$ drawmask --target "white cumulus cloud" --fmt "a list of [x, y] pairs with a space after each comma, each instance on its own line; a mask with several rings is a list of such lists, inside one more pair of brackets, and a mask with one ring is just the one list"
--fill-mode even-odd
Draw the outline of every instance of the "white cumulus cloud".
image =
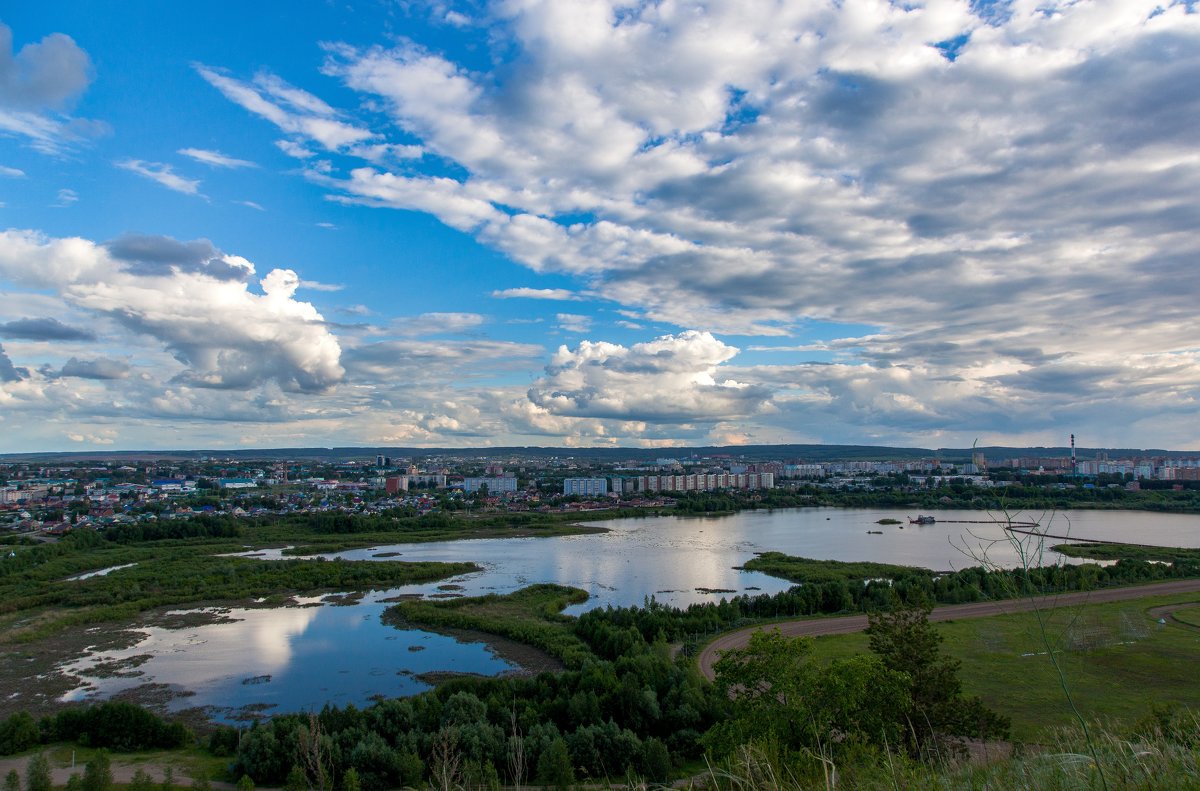
[[[270, 380], [291, 391], [323, 391], [343, 379], [340, 346], [313, 305], [293, 299], [301, 280], [292, 270], [272, 269], [259, 283], [262, 294], [253, 291], [247, 281], [254, 267], [239, 257], [220, 254], [208, 259], [204, 243], [186, 245], [166, 239], [124, 238], [106, 247], [82, 238], [49, 238], [32, 231], [0, 232], [0, 277], [27, 287], [56, 289], [71, 306], [109, 318], [134, 331], [157, 339], [184, 367], [178, 378], [194, 386], [245, 389]], [[179, 250], [176, 261], [167, 258], [175, 245]], [[141, 250], [137, 259], [130, 250]]]
[[738, 351], [705, 332], [687, 331], [627, 347], [606, 342], [583, 341], [576, 348], [560, 347], [545, 370], [547, 374], [529, 389], [528, 398], [537, 407], [557, 416], [605, 418], [651, 422], [708, 422], [747, 417], [765, 407], [771, 395], [765, 388], [716, 377], [721, 375], [720, 367], [734, 357]]

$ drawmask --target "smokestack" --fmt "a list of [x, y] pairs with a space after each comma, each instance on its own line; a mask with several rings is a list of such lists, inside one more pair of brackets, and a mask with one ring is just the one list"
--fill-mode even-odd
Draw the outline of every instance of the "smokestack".
[[1072, 432], [1070, 436], [1071, 452], [1071, 456], [1072, 474], [1077, 474], [1076, 455], [1075, 436]]

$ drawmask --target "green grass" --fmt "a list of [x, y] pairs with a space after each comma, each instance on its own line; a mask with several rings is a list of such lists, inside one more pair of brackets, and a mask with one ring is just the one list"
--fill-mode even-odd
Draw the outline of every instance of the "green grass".
[[1176, 620], [1186, 624], [1200, 629], [1200, 605], [1188, 607], [1176, 610], [1173, 615]]
[[[1196, 602], [1196, 594], [1175, 595], [1044, 611], [1047, 638], [1061, 664], [1075, 704], [1088, 720], [1132, 722], [1148, 714], [1153, 704], [1175, 703], [1200, 709], [1200, 685], [1196, 681], [1196, 658], [1200, 649], [1200, 632], [1177, 626], [1161, 625], [1146, 610], [1164, 604]], [[992, 708], [1012, 718], [1014, 739], [1032, 741], [1044, 739], [1053, 728], [1071, 725], [1073, 718], [1044, 645], [1035, 612], [939, 623], [938, 630], [944, 636], [943, 651], [963, 661], [961, 674], [967, 694], [978, 695]], [[868, 651], [867, 636], [863, 634], [815, 638], [815, 653], [828, 660]], [[1196, 609], [1184, 609], [1183, 616], [1196, 619]]]
[[813, 584], [842, 580], [889, 579], [923, 570], [912, 567], [870, 562], [849, 562], [813, 559], [791, 556], [778, 552], [764, 552], [746, 562], [741, 568], [761, 572], [796, 583]]
[[490, 594], [486, 596], [437, 601], [423, 600], [404, 601], [386, 610], [382, 617], [384, 622], [396, 625], [415, 625], [435, 628], [466, 629], [498, 635], [538, 648], [563, 662], [568, 667], [576, 667], [592, 653], [571, 631], [571, 617], [561, 615], [561, 610], [569, 605], [586, 601], [589, 595], [581, 589], [551, 584], [538, 584], [504, 595]]
[[951, 761], [947, 764], [923, 764], [896, 753], [861, 752], [842, 757], [837, 769], [837, 784], [830, 783], [816, 755], [795, 757], [790, 765], [769, 752], [749, 746], [726, 763], [706, 768], [704, 785], [714, 791], [809, 791], [836, 788], [852, 791], [897, 791], [904, 788], [937, 791], [1179, 791], [1200, 789], [1200, 751], [1194, 749], [1200, 730], [1195, 713], [1183, 710], [1170, 716], [1165, 729], [1150, 728], [1135, 733], [1095, 722], [1092, 726], [1094, 758], [1079, 728], [1056, 730], [1040, 749], [993, 757], [987, 761]]
[[284, 551], [284, 555], [303, 555], [324, 554], [348, 550], [386, 545], [486, 538], [550, 537], [606, 532], [604, 528], [584, 526], [562, 519], [546, 519], [518, 525], [497, 524], [494, 520], [475, 522], [464, 516], [459, 516], [452, 528], [432, 528], [400, 532], [384, 531], [350, 534], [322, 534], [311, 531], [267, 529], [246, 534], [259, 546], [296, 542]]

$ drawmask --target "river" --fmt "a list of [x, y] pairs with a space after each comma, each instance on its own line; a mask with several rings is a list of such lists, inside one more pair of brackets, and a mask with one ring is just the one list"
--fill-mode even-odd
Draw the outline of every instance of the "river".
[[[271, 712], [318, 709], [325, 703], [367, 705], [373, 696], [403, 696], [429, 688], [414, 675], [434, 670], [494, 674], [517, 669], [480, 643], [467, 643], [417, 630], [397, 630], [379, 622], [385, 599], [402, 593], [445, 596], [508, 592], [530, 584], [549, 582], [584, 588], [592, 598], [567, 610], [574, 614], [595, 607], [637, 605], [649, 597], [678, 606], [744, 593], [786, 590], [790, 583], [736, 568], [759, 552], [776, 551], [818, 559], [878, 561], [949, 571], [986, 563], [1005, 567], [1070, 562], [1034, 539], [1013, 541], [982, 511], [938, 511], [936, 525], [908, 525], [909, 513], [895, 509], [814, 508], [743, 512], [719, 517], [652, 517], [606, 521], [607, 533], [543, 538], [488, 539], [380, 546], [326, 556], [368, 561], [397, 552], [401, 561], [474, 561], [485, 569], [451, 580], [373, 593], [347, 607], [316, 599], [294, 607], [222, 611], [220, 622], [176, 628], [137, 627], [145, 636], [126, 649], [93, 652], [59, 668], [82, 682], [67, 699], [98, 699], [151, 683], [175, 693], [169, 708], [209, 706], [215, 719], [228, 719], [250, 710]], [[1168, 546], [1200, 546], [1200, 516], [1116, 511], [1068, 511], [1009, 514], [1016, 521], [1038, 522], [1042, 531], [1085, 539], [1131, 541]], [[884, 518], [902, 519], [903, 525], [878, 525]], [[116, 674], [96, 669], [124, 665]], [[446, 583], [460, 587], [448, 594]]]

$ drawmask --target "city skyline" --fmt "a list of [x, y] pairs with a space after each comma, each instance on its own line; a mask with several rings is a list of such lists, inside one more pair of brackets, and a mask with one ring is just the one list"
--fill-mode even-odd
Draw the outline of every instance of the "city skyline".
[[931, 447], [1060, 445], [1071, 430], [1096, 447], [1200, 448], [1200, 351], [1194, 333], [1200, 177], [1200, 19], [1189, 2], [608, 4], [599, 2], [379, 3], [262, 6], [254, 16], [133, 1], [99, 12], [85, 3], [43, 4], [0, 13], [0, 238], [0, 453], [116, 449], [353, 446], [862, 444]]

